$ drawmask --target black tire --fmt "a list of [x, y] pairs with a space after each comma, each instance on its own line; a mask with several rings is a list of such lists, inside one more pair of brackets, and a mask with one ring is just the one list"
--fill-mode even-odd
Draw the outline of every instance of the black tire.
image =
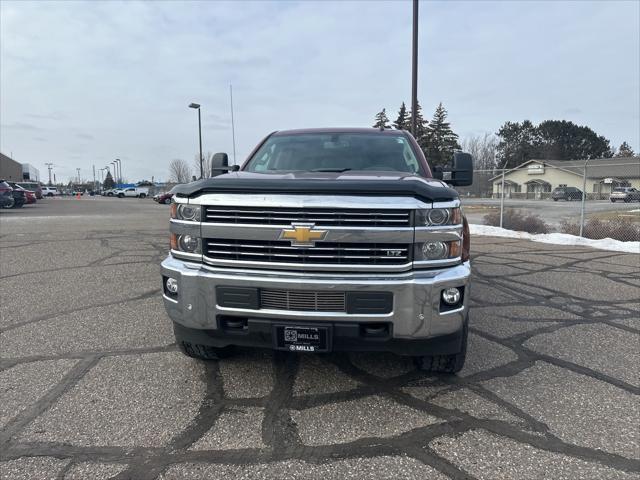
[[24, 203], [23, 203], [17, 202], [19, 203], [14, 203], [13, 209], [14, 208], [22, 208], [24, 205]]
[[47, 197], [53, 197], [53, 193], [49, 193], [48, 192]]
[[118, 193], [118, 198], [124, 198], [124, 194], [120, 193], [119, 195]]
[[553, 198], [553, 201], [556, 202], [559, 200], [557, 198]]
[[146, 198], [146, 194], [142, 193], [139, 195], [139, 198], [143, 199]]
[[10, 202], [3, 206], [3, 208], [8, 209], [10, 209], [14, 207], [15, 203], [15, 199], [12, 197], [10, 197], [9, 201]]
[[614, 199], [610, 199], [611, 203], [615, 203], [617, 201]]
[[198, 344], [193, 344], [189, 342], [181, 341], [177, 341], [177, 344], [180, 350], [184, 355], [201, 360], [210, 361], [225, 358], [233, 354], [233, 349], [230, 347], [219, 348]]
[[457, 373], [462, 370], [466, 359], [467, 346], [468, 342], [468, 318], [464, 324], [463, 328], [462, 349], [460, 353], [449, 355], [438, 355], [417, 357], [416, 362], [419, 370], [432, 373], [453, 374]]
[[172, 199], [169, 198], [165, 199], [163, 203], [169, 205], [167, 204], [171, 204], [171, 200]]

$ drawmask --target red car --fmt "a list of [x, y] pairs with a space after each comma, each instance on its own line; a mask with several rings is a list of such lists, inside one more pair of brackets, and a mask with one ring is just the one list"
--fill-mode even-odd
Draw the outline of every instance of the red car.
[[173, 196], [173, 193], [170, 191], [163, 194], [162, 194], [157, 198], [157, 202], [161, 204], [170, 204]]
[[36, 192], [29, 190], [28, 190], [24, 188], [18, 184], [11, 182], [9, 182], [9, 184], [14, 190], [23, 191], [26, 199], [26, 204], [32, 204], [36, 203], [37, 199], [36, 196]]

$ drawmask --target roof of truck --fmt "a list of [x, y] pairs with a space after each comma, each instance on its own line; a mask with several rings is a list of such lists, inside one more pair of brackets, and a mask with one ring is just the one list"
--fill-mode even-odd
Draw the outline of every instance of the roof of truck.
[[403, 130], [386, 129], [382, 130], [375, 128], [335, 127], [331, 128], [313, 128], [301, 129], [283, 130], [274, 132], [273, 135], [277, 136], [282, 135], [314, 134], [324, 134], [347, 133], [362, 133], [386, 135], [394, 135], [396, 136], [405, 134]]

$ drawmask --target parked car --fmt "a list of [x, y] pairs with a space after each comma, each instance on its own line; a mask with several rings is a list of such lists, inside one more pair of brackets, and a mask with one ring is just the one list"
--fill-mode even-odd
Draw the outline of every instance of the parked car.
[[171, 190], [162, 194], [158, 195], [156, 201], [161, 204], [170, 204], [173, 196], [173, 192]]
[[34, 192], [36, 199], [42, 199], [44, 194], [43, 191], [43, 187], [39, 184], [41, 183], [33, 182], [17, 182], [18, 185], [23, 188], [30, 191]]
[[149, 189], [144, 187], [130, 187], [128, 188], [120, 189], [116, 191], [116, 194], [119, 198], [130, 197], [147, 198]]
[[102, 193], [103, 196], [111, 196], [109, 197], [116, 195], [117, 189], [107, 189], [109, 190], [104, 190]]
[[17, 189], [12, 187], [10, 182], [5, 182], [4, 180], [0, 180], [0, 182], [3, 186], [3, 190], [5, 194], [11, 197], [8, 201], [3, 202], [3, 208], [20, 208], [27, 202], [26, 196], [24, 190]]
[[37, 199], [35, 194], [36, 193], [32, 191], [24, 188], [19, 184], [13, 182], [9, 182], [9, 185], [15, 190], [21, 191], [24, 192], [25, 197], [26, 201], [26, 204], [32, 204], [36, 203]]
[[640, 201], [640, 191], [632, 187], [616, 187], [610, 195], [610, 200], [613, 204], [617, 201], [622, 201], [627, 203], [634, 201]]
[[12, 194], [13, 190], [11, 186], [6, 182], [4, 180], [0, 180], [0, 208], [12, 208], [15, 202]]
[[553, 201], [557, 201], [561, 199], [566, 201], [577, 200], [582, 200], [583, 196], [583, 192], [575, 187], [558, 187], [553, 190], [551, 197]]
[[57, 188], [58, 187], [53, 187], [46, 186], [42, 187], [42, 195], [44, 196], [51, 197], [60, 195], [60, 193]]

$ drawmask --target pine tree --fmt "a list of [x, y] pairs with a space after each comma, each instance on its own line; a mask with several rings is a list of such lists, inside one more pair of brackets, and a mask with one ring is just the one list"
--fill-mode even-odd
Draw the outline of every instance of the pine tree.
[[616, 152], [615, 157], [634, 157], [635, 153], [629, 144], [625, 141], [619, 146], [617, 153]]
[[[416, 112], [416, 131], [414, 137], [426, 155], [426, 150], [428, 146], [428, 141], [427, 137], [428, 129], [428, 121], [423, 118], [421, 106], [418, 101]], [[411, 130], [413, 112], [410, 113], [408, 120], [408, 125], [407, 129]]]
[[398, 130], [410, 130], [411, 126], [411, 121], [404, 102], [403, 101], [399, 110], [397, 120], [393, 123], [393, 127]]
[[389, 123], [389, 120], [386, 114], [386, 109], [384, 108], [380, 112], [376, 114], [375, 119], [375, 123], [372, 128], [379, 128], [390, 129], [391, 127]]
[[428, 128], [427, 136], [427, 144], [426, 155], [429, 162], [433, 165], [448, 165], [451, 161], [454, 151], [461, 149], [458, 140], [458, 136], [451, 128], [450, 123], [446, 121], [448, 114], [441, 102], [436, 109], [432, 120]]
[[115, 185], [115, 183], [112, 176], [110, 171], [108, 171], [104, 181], [103, 184], [103, 189], [106, 190], [113, 189]]

